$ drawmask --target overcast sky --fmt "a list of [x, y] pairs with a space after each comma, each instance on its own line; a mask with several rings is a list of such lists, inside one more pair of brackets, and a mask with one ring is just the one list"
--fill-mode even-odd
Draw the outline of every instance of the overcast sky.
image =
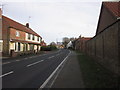
[[65, 37], [79, 37], [79, 35], [81, 35], [85, 37], [93, 37], [95, 34], [97, 26], [99, 16], [102, 0], [0, 0], [0, 3], [4, 5], [3, 8], [3, 15], [4, 15], [16, 21], [25, 25], [28, 21], [30, 24], [30, 28], [31, 28], [41, 36], [42, 36], [43, 40], [45, 40], [45, 42], [49, 44], [50, 42], [54, 41], [54, 42], [58, 41], [62, 41], [62, 38]]

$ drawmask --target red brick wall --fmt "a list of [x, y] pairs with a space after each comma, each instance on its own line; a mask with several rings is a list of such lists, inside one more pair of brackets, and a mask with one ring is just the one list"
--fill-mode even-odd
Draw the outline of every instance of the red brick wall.
[[[10, 39], [25, 40], [25, 32], [17, 30], [13, 28], [10, 28]], [[18, 31], [20, 36], [18, 38], [16, 35], [16, 31]]]
[[6, 19], [2, 18], [2, 32], [3, 46], [3, 56], [9, 56], [9, 34], [10, 36], [9, 31], [9, 24], [4, 20]]

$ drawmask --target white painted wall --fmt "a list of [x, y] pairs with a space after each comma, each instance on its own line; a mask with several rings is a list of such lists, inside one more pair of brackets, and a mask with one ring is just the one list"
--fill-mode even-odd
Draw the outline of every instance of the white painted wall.
[[34, 37], [34, 40], [32, 40], [33, 35], [31, 33], [30, 38], [29, 40], [28, 37], [28, 33], [26, 33], [25, 40], [28, 41], [39, 43], [41, 42], [40, 38], [41, 39], [39, 36], [39, 40], [38, 42], [37, 39], [38, 36], [35, 36], [34, 34], [35, 39]]

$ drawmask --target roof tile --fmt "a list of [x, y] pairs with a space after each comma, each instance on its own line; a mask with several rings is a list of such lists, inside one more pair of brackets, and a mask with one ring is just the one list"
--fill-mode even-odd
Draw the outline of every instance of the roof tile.
[[103, 5], [107, 7], [113, 14], [114, 15], [117, 17], [120, 17], [120, 2], [103, 2]]
[[5, 16], [2, 16], [2, 17], [9, 25], [11, 27], [21, 30], [34, 35], [38, 36], [42, 38], [42, 37], [35, 32], [30, 28], [27, 28], [26, 26], [19, 23]]

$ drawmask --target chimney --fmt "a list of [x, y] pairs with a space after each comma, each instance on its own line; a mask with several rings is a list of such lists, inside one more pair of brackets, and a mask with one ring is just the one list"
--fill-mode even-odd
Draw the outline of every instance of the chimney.
[[0, 7], [0, 18], [2, 18], [2, 9]]
[[26, 23], [26, 27], [29, 28], [29, 23]]

